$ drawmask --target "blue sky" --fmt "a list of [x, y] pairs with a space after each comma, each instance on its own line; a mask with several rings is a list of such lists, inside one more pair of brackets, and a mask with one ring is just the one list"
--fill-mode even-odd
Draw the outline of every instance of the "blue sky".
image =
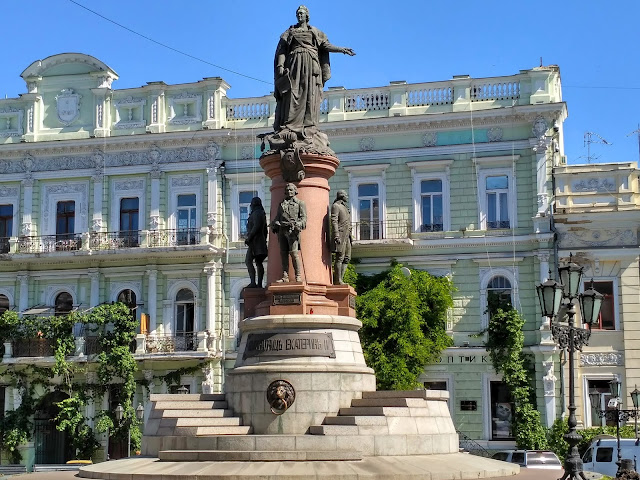
[[[637, 129], [640, 122], [640, 63], [638, 59], [640, 4], [637, 0], [592, 1], [564, 0], [558, 2], [468, 1], [397, 0], [390, 2], [375, 0], [307, 0], [312, 24], [323, 30], [333, 44], [351, 47], [358, 53], [354, 58], [332, 55], [333, 77], [327, 85], [354, 88], [386, 85], [393, 80], [405, 80], [411, 83], [447, 80], [460, 73], [480, 77], [511, 75], [539, 65], [560, 65], [565, 99], [570, 114], [565, 124], [565, 149], [570, 163], [587, 163], [584, 133], [590, 130], [613, 145], [592, 144], [591, 152], [598, 162], [637, 161], [639, 157], [638, 137], [626, 135]], [[117, 89], [141, 86], [150, 81], [173, 83], [193, 82], [207, 76], [220, 76], [233, 86], [228, 93], [233, 98], [265, 95], [271, 91], [273, 52], [280, 34], [295, 21], [295, 11], [300, 1], [279, 0], [275, 1], [161, 0], [74, 0], [82, 5], [149, 38], [211, 63], [199, 62], [136, 35], [85, 10], [69, 0], [2, 0], [3, 50], [0, 78], [0, 96], [16, 97], [27, 90], [19, 74], [34, 61], [57, 53], [78, 52], [94, 55], [115, 70], [121, 78], [112, 85]], [[260, 80], [248, 78], [214, 67], [210, 63]]]

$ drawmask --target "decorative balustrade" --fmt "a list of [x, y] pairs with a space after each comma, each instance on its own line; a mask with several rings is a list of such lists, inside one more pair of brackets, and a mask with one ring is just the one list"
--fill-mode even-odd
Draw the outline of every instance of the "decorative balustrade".
[[151, 334], [146, 336], [146, 349], [147, 353], [166, 353], [190, 351], [196, 351], [197, 347], [197, 337], [195, 332], [186, 332], [182, 334], [171, 335]]
[[91, 232], [90, 237], [90, 250], [100, 250], [117, 249], [139, 247], [141, 244], [141, 231], [119, 231], [117, 232]]
[[444, 105], [453, 103], [453, 88], [450, 84], [445, 86], [439, 86], [415, 89], [407, 91], [407, 107], [435, 105]]
[[53, 354], [52, 342], [50, 340], [42, 338], [29, 338], [27, 339], [22, 339], [12, 342], [12, 347], [13, 357], [41, 357], [52, 356]]
[[147, 232], [148, 247], [155, 247], [178, 246], [185, 245], [196, 245], [200, 243], [201, 233], [199, 229], [169, 229], [167, 230], [155, 230]]
[[471, 96], [471, 101], [496, 100], [515, 100], [520, 98], [520, 82], [516, 79], [509, 81], [492, 81], [489, 79], [484, 79], [472, 82], [470, 94]]
[[410, 237], [411, 227], [411, 222], [404, 220], [390, 220], [377, 222], [361, 221], [352, 224], [352, 234], [355, 241], [383, 240], [392, 239], [406, 239]]
[[346, 91], [345, 96], [345, 112], [368, 111], [375, 111], [389, 109], [389, 93], [381, 91], [365, 92], [352, 92]]
[[45, 253], [65, 251], [76, 251], [82, 249], [82, 239], [81, 235], [73, 234], [63, 234], [59, 235], [35, 236], [21, 236], [18, 240], [18, 253]]
[[229, 99], [227, 105], [226, 114], [227, 120], [241, 120], [267, 118], [270, 116], [270, 109], [269, 102], [264, 102], [246, 103], [245, 99], [233, 100]]

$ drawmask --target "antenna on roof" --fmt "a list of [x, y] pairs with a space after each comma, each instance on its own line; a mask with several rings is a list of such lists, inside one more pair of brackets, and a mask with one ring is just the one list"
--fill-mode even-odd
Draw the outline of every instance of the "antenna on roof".
[[639, 124], [637, 129], [633, 131], [626, 135], [629, 136], [635, 134], [637, 134], [638, 139], [639, 157], [639, 161], [640, 159], [640, 124]]
[[[592, 156], [590, 152], [590, 147], [592, 143], [603, 144], [608, 145], [612, 145], [612, 143], [606, 140], [598, 134], [594, 132], [585, 132], [584, 137], [584, 145], [587, 146], [588, 151], [587, 156], [587, 163], [591, 163], [592, 158], [594, 160], [599, 158], [599, 156]], [[596, 137], [595, 139], [592, 137]]]

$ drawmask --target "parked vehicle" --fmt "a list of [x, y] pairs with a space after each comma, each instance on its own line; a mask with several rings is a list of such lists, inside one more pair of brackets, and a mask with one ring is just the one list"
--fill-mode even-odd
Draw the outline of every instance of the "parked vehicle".
[[562, 470], [562, 465], [555, 453], [550, 451], [532, 450], [505, 450], [495, 453], [491, 458], [512, 463], [516, 463], [525, 468], [546, 469]]
[[[588, 471], [595, 472], [615, 477], [618, 468], [617, 463], [617, 441], [614, 437], [608, 438], [604, 438], [600, 437], [593, 440], [590, 446], [583, 456], [583, 470]], [[631, 459], [634, 463], [635, 469], [638, 468], [637, 461], [640, 457], [640, 439], [620, 439], [621, 454], [621, 458]]]

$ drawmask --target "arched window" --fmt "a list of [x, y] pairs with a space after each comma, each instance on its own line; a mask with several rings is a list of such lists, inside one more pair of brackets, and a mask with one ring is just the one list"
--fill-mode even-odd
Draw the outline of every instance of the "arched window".
[[135, 320], [136, 318], [137, 299], [135, 293], [130, 289], [125, 289], [119, 293], [117, 298], [117, 302], [125, 304], [129, 308], [130, 314], [132, 319]]
[[195, 300], [193, 292], [186, 288], [184, 288], [179, 290], [176, 295], [175, 302], [176, 332], [176, 335], [180, 335], [191, 334], [194, 330], [194, 314]]
[[10, 308], [10, 305], [8, 297], [4, 295], [0, 295], [0, 315], [1, 315]]
[[487, 307], [490, 312], [498, 308], [503, 308], [511, 307], [513, 302], [512, 295], [512, 289], [511, 282], [505, 276], [496, 276], [491, 279], [487, 285]]
[[71, 295], [67, 292], [63, 292], [58, 294], [55, 300], [55, 316], [61, 315], [65, 315], [72, 311], [73, 305], [73, 299]]

